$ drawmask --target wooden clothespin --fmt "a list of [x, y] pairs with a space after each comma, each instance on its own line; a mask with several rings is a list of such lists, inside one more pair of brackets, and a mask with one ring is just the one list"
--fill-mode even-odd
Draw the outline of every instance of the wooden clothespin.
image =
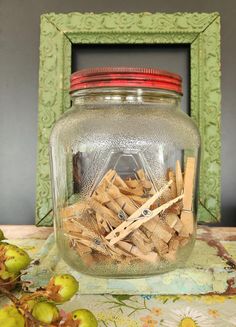
[[176, 163], [176, 181], [177, 195], [180, 195], [182, 193], [183, 189], [183, 177], [180, 164], [179, 160], [177, 160]]
[[183, 227], [180, 233], [180, 236], [188, 236], [193, 233], [194, 227], [194, 221], [192, 204], [193, 198], [194, 183], [195, 171], [195, 158], [193, 157], [188, 157], [187, 159], [185, 172], [184, 181], [184, 191], [183, 204], [183, 208], [181, 212], [181, 222], [183, 223]]
[[175, 203], [179, 201], [184, 197], [182, 195], [174, 199], [169, 201], [158, 208], [154, 210], [150, 210], [149, 208], [153, 203], [155, 201], [160, 197], [167, 188], [171, 185], [172, 181], [170, 181], [160, 189], [160, 191], [155, 194], [143, 205], [138, 209], [125, 221], [117, 227], [105, 237], [109, 240], [112, 245], [123, 239], [127, 236], [132, 232], [151, 219], [155, 217], [162, 212], [163, 212], [168, 208]]

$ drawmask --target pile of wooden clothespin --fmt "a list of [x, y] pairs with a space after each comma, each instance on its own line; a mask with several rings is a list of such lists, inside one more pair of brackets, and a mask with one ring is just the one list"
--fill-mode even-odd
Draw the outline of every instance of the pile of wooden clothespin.
[[168, 169], [165, 183], [158, 191], [141, 168], [136, 173], [137, 178], [123, 180], [114, 170], [109, 170], [102, 179], [89, 198], [64, 208], [60, 212], [63, 223], [63, 230], [74, 250], [78, 252], [79, 256], [87, 267], [97, 263], [108, 264], [128, 264], [136, 261], [149, 262], [153, 264], [158, 264], [162, 261], [175, 262], [179, 249], [188, 243], [194, 231], [194, 220], [192, 207], [195, 175], [195, 158], [187, 157], [184, 174], [182, 173], [179, 161], [176, 162], [175, 170]]

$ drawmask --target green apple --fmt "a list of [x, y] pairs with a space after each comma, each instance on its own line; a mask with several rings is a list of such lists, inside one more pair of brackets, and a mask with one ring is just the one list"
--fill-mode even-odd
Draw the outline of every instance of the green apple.
[[13, 306], [7, 306], [0, 309], [0, 326], [3, 327], [25, 327], [25, 320], [22, 314]]
[[4, 269], [2, 270], [0, 270], [0, 277], [3, 281], [11, 279], [9, 280], [11, 280], [15, 279], [17, 276], [17, 274], [13, 273], [11, 273], [7, 271]]
[[68, 301], [76, 294], [79, 288], [79, 285], [76, 279], [71, 275], [67, 274], [62, 274], [64, 275], [57, 275], [53, 277], [53, 282], [55, 286], [60, 286], [60, 287], [57, 293], [58, 294], [57, 299], [58, 302], [61, 303]]
[[6, 266], [2, 265], [0, 271], [0, 282], [1, 286], [8, 290], [10, 290], [14, 289], [15, 286], [18, 278], [18, 274], [8, 272], [5, 267]]
[[97, 320], [93, 314], [93, 313], [86, 309], [77, 309], [79, 310], [74, 310], [72, 313], [72, 319], [77, 322], [79, 327], [97, 327], [98, 325], [98, 324]]
[[50, 324], [58, 320], [60, 316], [59, 314], [59, 310], [57, 308], [55, 304], [48, 302], [44, 301], [46, 302], [40, 302], [36, 303], [33, 307], [32, 313], [33, 317], [34, 317], [38, 320], [45, 323]]
[[30, 258], [28, 254], [22, 249], [18, 247], [13, 245], [8, 244], [6, 245], [5, 246], [5, 255], [6, 259], [4, 263], [8, 272], [18, 274], [21, 270], [26, 268], [29, 264], [30, 262]]

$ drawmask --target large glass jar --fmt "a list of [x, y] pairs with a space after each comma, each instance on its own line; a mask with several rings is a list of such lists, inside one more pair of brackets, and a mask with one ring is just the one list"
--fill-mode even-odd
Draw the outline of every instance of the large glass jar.
[[178, 75], [159, 70], [135, 68], [109, 68], [105, 67], [78, 71], [71, 76], [72, 108], [63, 115], [54, 126], [50, 139], [52, 178], [56, 239], [61, 255], [66, 262], [80, 272], [96, 276], [124, 278], [153, 275], [171, 270], [184, 264], [194, 245], [196, 227], [195, 210], [198, 160], [200, 145], [200, 138], [198, 130], [191, 118], [181, 110], [182, 80]]

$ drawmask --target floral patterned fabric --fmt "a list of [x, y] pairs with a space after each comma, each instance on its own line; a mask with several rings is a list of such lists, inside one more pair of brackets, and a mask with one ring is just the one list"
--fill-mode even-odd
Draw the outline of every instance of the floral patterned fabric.
[[99, 321], [99, 327], [154, 327], [158, 326], [169, 327], [229, 327], [236, 326], [236, 296], [209, 295], [197, 296], [155, 296], [143, 295], [139, 296], [121, 295], [82, 295], [77, 297], [74, 301], [63, 306], [64, 309], [71, 310], [70, 308], [83, 307], [93, 311]]
[[[191, 327], [231, 327], [236, 326], [236, 296], [209, 295], [197, 296], [165, 296], [133, 295], [78, 295], [69, 302], [62, 305], [61, 310], [70, 311], [80, 308], [85, 308], [91, 310], [97, 318], [99, 323], [99, 327]], [[0, 307], [8, 302], [2, 296], [0, 299]]]

